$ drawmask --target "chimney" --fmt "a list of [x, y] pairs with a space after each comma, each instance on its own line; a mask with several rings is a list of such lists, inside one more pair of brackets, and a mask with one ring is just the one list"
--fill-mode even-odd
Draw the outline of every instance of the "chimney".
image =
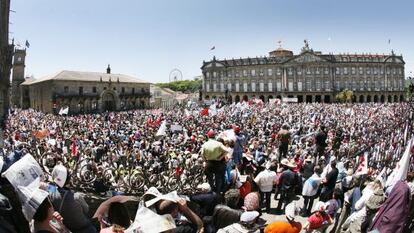
[[110, 74], [111, 73], [111, 69], [109, 63], [106, 71], [107, 71], [107, 74]]

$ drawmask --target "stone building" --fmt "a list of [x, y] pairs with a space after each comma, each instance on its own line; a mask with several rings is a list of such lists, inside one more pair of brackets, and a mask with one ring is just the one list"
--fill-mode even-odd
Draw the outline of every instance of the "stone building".
[[9, 97], [10, 77], [10, 73], [11, 69], [14, 44], [9, 44], [9, 20], [10, 4], [10, 0], [1, 0], [0, 3], [0, 131], [9, 108]]
[[16, 48], [14, 52], [13, 61], [11, 89], [11, 106], [15, 108], [21, 108], [22, 106], [21, 104], [23, 100], [22, 99], [20, 84], [22, 84], [25, 80], [25, 65], [26, 49], [18, 49]]
[[333, 102], [337, 93], [344, 90], [352, 90], [354, 94], [354, 102], [397, 102], [404, 101], [404, 67], [405, 63], [402, 56], [397, 56], [393, 52], [388, 55], [356, 54], [322, 54], [321, 52], [313, 51], [305, 40], [305, 45], [302, 49], [300, 54], [294, 55], [292, 51], [286, 50], [281, 47], [269, 53], [267, 57], [216, 60], [215, 56], [210, 62], [203, 62], [202, 68], [203, 78], [203, 99], [222, 98], [226, 96], [231, 103], [252, 98], [259, 98], [266, 101], [273, 98], [296, 97], [299, 102]]
[[61, 71], [55, 74], [38, 79], [29, 79], [20, 85], [22, 90], [22, 106], [31, 108], [49, 113], [56, 113], [62, 108], [69, 107], [69, 114], [124, 110], [149, 107], [150, 83], [124, 74], [112, 74], [108, 65], [107, 73], [71, 71]]

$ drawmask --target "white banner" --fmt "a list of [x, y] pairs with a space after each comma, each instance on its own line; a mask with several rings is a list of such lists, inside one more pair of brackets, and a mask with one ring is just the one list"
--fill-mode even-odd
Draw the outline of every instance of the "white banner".
[[282, 100], [282, 102], [287, 103], [297, 103], [298, 102], [298, 98], [293, 98], [283, 97]]

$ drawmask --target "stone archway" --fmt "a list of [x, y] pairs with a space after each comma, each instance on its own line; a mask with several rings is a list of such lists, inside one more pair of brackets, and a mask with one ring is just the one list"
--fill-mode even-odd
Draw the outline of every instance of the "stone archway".
[[400, 102], [404, 102], [404, 96], [402, 95], [400, 95]]
[[115, 111], [119, 109], [120, 101], [118, 96], [115, 91], [109, 90], [107, 90], [101, 93], [100, 102], [100, 106], [101, 106], [100, 110], [103, 111]]
[[248, 96], [246, 95], [243, 96], [243, 101], [247, 101], [246, 102], [248, 101]]
[[361, 95], [359, 97], [359, 103], [364, 103], [364, 97], [365, 96]]
[[371, 102], [372, 100], [371, 101], [371, 97], [372, 96], [368, 95], [366, 101], [367, 102]]
[[398, 102], [398, 96], [396, 95], [394, 95], [394, 102]]
[[228, 97], [228, 101], [229, 103], [233, 103], [233, 98], [230, 94]]
[[376, 95], [374, 95], [374, 103], [377, 103], [378, 101], [378, 96]]
[[381, 95], [380, 99], [381, 103], [384, 103], [385, 101], [385, 96], [383, 95]]
[[392, 96], [390, 95], [388, 95], [388, 102], [391, 103], [392, 101]]
[[331, 98], [330, 97], [332, 96], [328, 95], [325, 95], [324, 98], [324, 103], [330, 103], [331, 102]]
[[238, 95], [235, 96], [235, 101], [236, 103], [240, 102], [240, 96]]

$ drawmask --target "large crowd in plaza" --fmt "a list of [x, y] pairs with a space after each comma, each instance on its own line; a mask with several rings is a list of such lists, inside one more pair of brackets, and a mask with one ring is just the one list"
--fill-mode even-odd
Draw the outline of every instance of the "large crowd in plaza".
[[[410, 161], [412, 145], [412, 107], [409, 103], [307, 104], [264, 103], [256, 101], [227, 105], [218, 101], [206, 109], [193, 104], [165, 110], [140, 110], [71, 116], [46, 114], [32, 110], [13, 109], [9, 115], [3, 137], [0, 167], [3, 174], [0, 181], [0, 232], [244, 232], [287, 233], [300, 232], [373, 232], [390, 233], [411, 232], [413, 228], [414, 166]], [[107, 198], [90, 217], [85, 192]], [[265, 221], [260, 217], [265, 213], [284, 216], [283, 220]], [[128, 207], [128, 201], [139, 202], [137, 212], [132, 217]], [[298, 215], [306, 218], [305, 224], [298, 221]], [[23, 185], [19, 175], [29, 181]]]

